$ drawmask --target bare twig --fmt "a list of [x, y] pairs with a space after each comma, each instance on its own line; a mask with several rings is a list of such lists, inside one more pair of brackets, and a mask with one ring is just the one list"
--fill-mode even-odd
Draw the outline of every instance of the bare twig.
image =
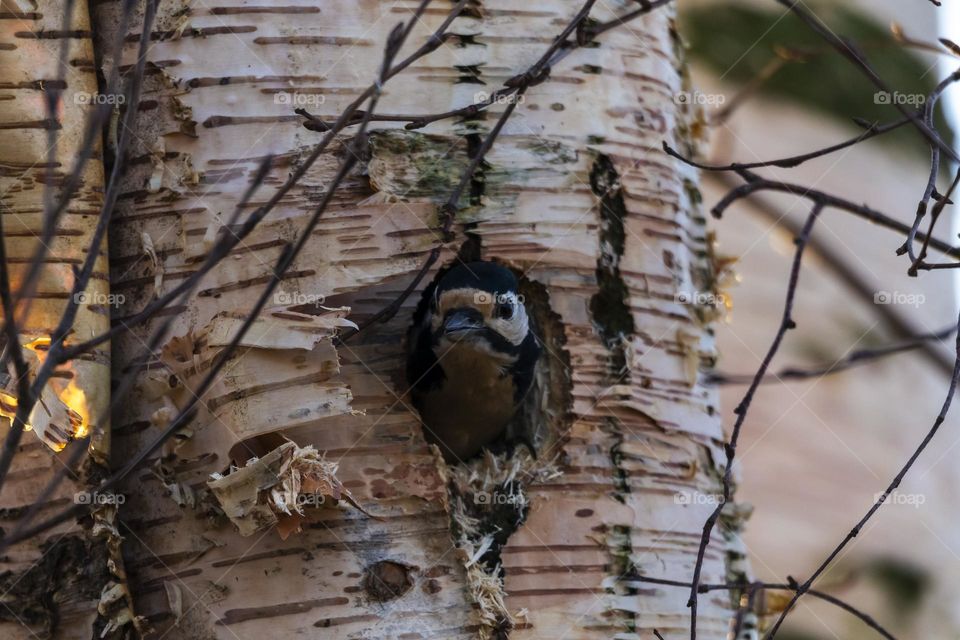
[[709, 544], [712, 531], [724, 506], [732, 498], [732, 475], [737, 446], [742, 427], [755, 394], [782, 342], [787, 332], [796, 327], [792, 314], [799, 277], [803, 253], [815, 223], [824, 208], [824, 203], [815, 202], [805, 224], [796, 240], [796, 248], [788, 282], [783, 314], [778, 330], [750, 385], [743, 398], [733, 412], [737, 415], [729, 442], [725, 445], [726, 463], [722, 480], [722, 493], [715, 508], [704, 524], [691, 583], [691, 589], [688, 605], [691, 609], [691, 640], [695, 640], [697, 615], [698, 593], [701, 573], [706, 550]]
[[[293, 261], [305, 245], [341, 183], [361, 156], [361, 148], [366, 121], [361, 127], [338, 171], [313, 214], [295, 243], [285, 247], [273, 269], [270, 280], [234, 337], [218, 354], [215, 361], [189, 401], [176, 417], [146, 448], [134, 455], [122, 469], [105, 480], [96, 490], [102, 494], [116, 488], [124, 478], [159, 448], [194, 416], [201, 398], [218, 375], [269, 300], [274, 290]], [[0, 549], [5, 549], [10, 545], [43, 531], [82, 512], [89, 505], [75, 505], [50, 517], [33, 527], [27, 527], [23, 518], [18, 524], [19, 533], [12, 533], [0, 539]], [[381, 92], [390, 64], [402, 45], [404, 29], [401, 23], [392, 32], [385, 49], [384, 65], [375, 84], [376, 88], [371, 97], [368, 112], [372, 113]], [[47, 490], [51, 491], [67, 473], [66, 468], [55, 476]], [[430, 0], [424, 0], [424, 6]]]
[[[918, 349], [929, 342], [942, 340], [953, 334], [957, 329], [956, 325], [951, 325], [937, 332], [915, 336], [909, 339], [879, 348], [857, 350], [830, 363], [811, 368], [789, 367], [782, 369], [778, 372], [766, 375], [761, 382], [765, 383], [776, 381], [799, 380], [822, 377], [842, 372], [848, 369], [870, 363], [893, 355]], [[715, 372], [708, 375], [708, 381], [718, 384], [749, 384], [753, 379], [754, 375], [734, 374]]]
[[[810, 589], [809, 594], [814, 597], [834, 605], [852, 614], [888, 640], [896, 640], [895, 636], [885, 629], [872, 617], [840, 599], [824, 592]], [[796, 585], [777, 583], [753, 582], [751, 583], [703, 584], [699, 585], [699, 592], [703, 594], [715, 591], [721, 591], [756, 590], [760, 589], [784, 591], [795, 591]], [[687, 588], [691, 586], [689, 582], [634, 575], [630, 579], [644, 583]], [[732, 638], [738, 638], [735, 633]]]
[[[764, 637], [768, 640], [774, 637], [785, 619], [800, 598], [809, 591], [814, 582], [819, 578], [841, 552], [859, 533], [865, 525], [898, 487], [917, 459], [930, 443], [943, 423], [952, 403], [960, 376], [960, 334], [958, 334], [956, 345], [956, 357], [954, 370], [945, 399], [937, 416], [926, 435], [884, 491], [866, 513], [805, 582], [797, 586], [795, 594], [775, 623]], [[957, 324], [960, 325], [960, 317]]]

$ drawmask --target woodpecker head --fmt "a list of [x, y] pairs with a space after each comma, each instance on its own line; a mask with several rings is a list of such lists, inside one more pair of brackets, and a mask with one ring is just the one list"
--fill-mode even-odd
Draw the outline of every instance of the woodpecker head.
[[456, 266], [444, 275], [438, 283], [430, 301], [430, 327], [434, 345], [442, 350], [456, 345], [476, 349], [509, 363], [516, 360], [523, 344], [530, 332], [530, 324], [522, 297], [518, 293], [517, 279], [509, 269], [490, 262], [474, 262]]

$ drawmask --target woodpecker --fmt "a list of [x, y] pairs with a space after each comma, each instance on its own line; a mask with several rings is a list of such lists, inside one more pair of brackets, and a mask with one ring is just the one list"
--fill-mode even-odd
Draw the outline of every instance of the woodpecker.
[[506, 440], [519, 440], [532, 449], [530, 439], [514, 433], [517, 429], [508, 429], [532, 384], [541, 346], [536, 337], [515, 276], [509, 269], [491, 262], [472, 262], [451, 268], [424, 293], [408, 337], [407, 376], [413, 402], [421, 414], [426, 440], [439, 446], [445, 459], [451, 463], [465, 461], [496, 440], [507, 430]]

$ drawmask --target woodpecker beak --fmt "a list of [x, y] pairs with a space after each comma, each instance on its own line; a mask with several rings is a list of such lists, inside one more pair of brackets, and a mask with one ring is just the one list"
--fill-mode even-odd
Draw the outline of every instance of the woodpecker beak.
[[478, 310], [470, 308], [459, 308], [450, 311], [446, 315], [441, 330], [445, 334], [457, 334], [476, 332], [484, 327], [483, 318]]

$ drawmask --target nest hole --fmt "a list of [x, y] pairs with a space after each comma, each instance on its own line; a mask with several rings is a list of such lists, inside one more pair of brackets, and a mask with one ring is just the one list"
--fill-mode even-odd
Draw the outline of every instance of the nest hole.
[[[569, 355], [565, 348], [565, 332], [560, 316], [552, 310], [546, 286], [512, 268], [518, 279], [519, 289], [534, 331], [541, 343], [541, 354], [536, 366], [533, 383], [514, 419], [519, 422], [504, 433], [523, 433], [528, 447], [515, 442], [496, 441], [472, 459], [448, 465], [452, 533], [455, 541], [467, 556], [466, 569], [473, 596], [478, 605], [483, 637], [502, 637], [515, 623], [512, 614], [505, 609], [501, 553], [512, 535], [523, 525], [530, 510], [529, 486], [560, 475], [562, 447], [569, 429], [572, 404]], [[414, 315], [415, 323], [425, 314], [434, 286], [453, 265], [449, 264], [438, 271], [430, 286], [426, 287]]]

